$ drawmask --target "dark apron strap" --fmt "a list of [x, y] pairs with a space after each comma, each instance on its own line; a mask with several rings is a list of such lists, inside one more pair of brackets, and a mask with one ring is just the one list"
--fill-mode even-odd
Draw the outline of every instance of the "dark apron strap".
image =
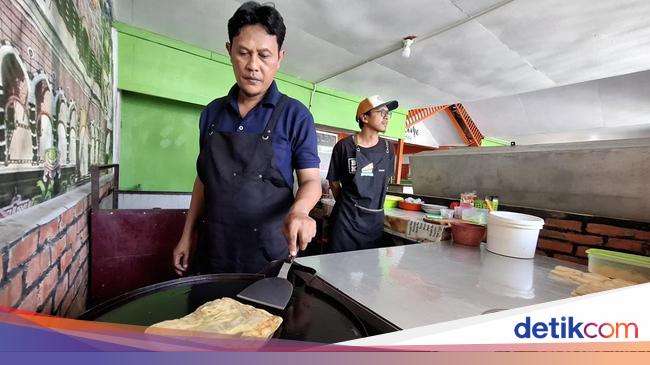
[[[387, 192], [388, 180], [387, 180], [385, 184], [386, 184], [382, 196], [382, 198], [380, 206], [383, 209]], [[388, 140], [384, 139], [385, 143], [385, 148], [386, 154], [390, 157]], [[394, 170], [394, 166], [388, 166], [385, 168], [393, 168]]]
[[[214, 133], [215, 124], [214, 121], [207, 121], [206, 126], [205, 126], [207, 130], [201, 131], [202, 132], [201, 137], [202, 137], [201, 142], [201, 148], [203, 148], [203, 145], [208, 137]], [[221, 114], [222, 111], [227, 101], [227, 97], [224, 97], [219, 103], [214, 113], [215, 117]]]
[[264, 133], [263, 132], [262, 139], [264, 140], [268, 140], [273, 131], [278, 120], [284, 108], [288, 101], [288, 97], [281, 93], [281, 98], [275, 107], [273, 111]]

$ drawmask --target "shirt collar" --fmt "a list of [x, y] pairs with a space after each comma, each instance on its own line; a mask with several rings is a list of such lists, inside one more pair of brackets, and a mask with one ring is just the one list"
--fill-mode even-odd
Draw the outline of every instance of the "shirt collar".
[[[269, 87], [266, 93], [261, 102], [262, 105], [266, 107], [274, 107], [278, 102], [281, 96], [274, 79]], [[227, 96], [229, 105], [235, 110], [238, 111], [237, 98], [239, 90], [239, 86], [236, 84], [234, 84], [229, 91]]]

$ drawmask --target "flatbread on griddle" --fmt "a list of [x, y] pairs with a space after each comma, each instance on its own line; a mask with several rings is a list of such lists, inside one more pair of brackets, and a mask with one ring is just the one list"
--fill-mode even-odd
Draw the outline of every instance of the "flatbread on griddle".
[[264, 310], [256, 308], [250, 305], [243, 304], [231, 298], [221, 298], [203, 304], [192, 313], [181, 318], [157, 323], [147, 328], [146, 333], [156, 333], [158, 329], [183, 330], [197, 332], [206, 332], [233, 336], [250, 337], [265, 339], [269, 339], [282, 323], [282, 318], [271, 314]]

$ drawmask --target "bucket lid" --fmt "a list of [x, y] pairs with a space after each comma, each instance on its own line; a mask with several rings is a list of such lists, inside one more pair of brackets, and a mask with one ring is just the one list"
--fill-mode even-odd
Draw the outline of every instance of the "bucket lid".
[[493, 219], [499, 222], [505, 223], [510, 225], [529, 226], [540, 227], [544, 225], [544, 220], [541, 218], [535, 216], [519, 213], [503, 211], [493, 211], [488, 214], [488, 219]]

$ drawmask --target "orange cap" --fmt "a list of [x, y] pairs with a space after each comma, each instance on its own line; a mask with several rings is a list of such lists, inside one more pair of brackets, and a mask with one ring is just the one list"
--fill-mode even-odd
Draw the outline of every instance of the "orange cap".
[[395, 99], [387, 102], [383, 100], [378, 95], [374, 95], [364, 99], [359, 103], [356, 114], [356, 120], [359, 121], [361, 116], [362, 115], [373, 109], [385, 106], [387, 107], [389, 111], [398, 108], [398, 103]]

